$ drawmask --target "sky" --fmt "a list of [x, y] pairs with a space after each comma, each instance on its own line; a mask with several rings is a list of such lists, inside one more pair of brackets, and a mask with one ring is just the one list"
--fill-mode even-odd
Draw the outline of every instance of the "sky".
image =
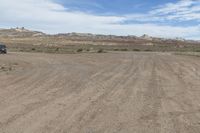
[[187, 39], [200, 40], [200, 0], [0, 0], [0, 28], [23, 27], [33, 30], [36, 30], [51, 34], [75, 32], [114, 35], [133, 35], [140, 36], [144, 34], [147, 34], [151, 36], [169, 38], [174, 38], [178, 37]]

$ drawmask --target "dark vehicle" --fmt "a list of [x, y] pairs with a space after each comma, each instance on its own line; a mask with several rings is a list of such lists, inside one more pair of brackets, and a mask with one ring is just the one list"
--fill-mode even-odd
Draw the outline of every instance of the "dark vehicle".
[[1, 44], [0, 45], [0, 54], [6, 54], [7, 53], [7, 49], [5, 45]]

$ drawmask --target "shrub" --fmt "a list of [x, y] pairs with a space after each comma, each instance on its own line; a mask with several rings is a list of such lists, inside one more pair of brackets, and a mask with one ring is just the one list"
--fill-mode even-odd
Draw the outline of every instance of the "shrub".
[[56, 48], [55, 51], [59, 51], [59, 48]]
[[195, 50], [195, 52], [200, 52], [200, 49], [196, 49], [198, 50]]
[[78, 51], [76, 52], [82, 52], [84, 50], [81, 48], [76, 50]]
[[133, 51], [142, 51], [139, 49], [133, 49]]
[[99, 49], [97, 52], [98, 53], [103, 53], [105, 51], [103, 49]]
[[115, 48], [114, 51], [119, 51], [119, 49]]
[[128, 51], [128, 49], [127, 48], [123, 48], [123, 49], [120, 50], [122, 51]]
[[34, 51], [37, 49], [33, 48], [30, 50]]
[[153, 50], [150, 49], [146, 49], [145, 51], [149, 52]]

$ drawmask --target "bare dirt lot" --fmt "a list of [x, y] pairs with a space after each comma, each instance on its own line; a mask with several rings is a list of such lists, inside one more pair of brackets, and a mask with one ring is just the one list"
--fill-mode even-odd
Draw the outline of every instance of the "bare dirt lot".
[[121, 52], [119, 53], [89, 54], [71, 54], [64, 55], [33, 53], [10, 53], [7, 55], [0, 55], [0, 133], [200, 133], [200, 58], [191, 56], [175, 55], [168, 53], [137, 53]]

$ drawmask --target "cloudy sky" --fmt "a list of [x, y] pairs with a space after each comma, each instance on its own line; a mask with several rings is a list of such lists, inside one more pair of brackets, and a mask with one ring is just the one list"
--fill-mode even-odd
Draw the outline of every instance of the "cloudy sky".
[[25, 27], [29, 29], [42, 31], [48, 33], [54, 34], [55, 33], [79, 32], [84, 33], [110, 34], [119, 35], [135, 35], [139, 36], [145, 34], [161, 37], [171, 38], [180, 37], [188, 39], [196, 39], [200, 40], [200, 0], [0, 0], [0, 28], [21, 27]]

